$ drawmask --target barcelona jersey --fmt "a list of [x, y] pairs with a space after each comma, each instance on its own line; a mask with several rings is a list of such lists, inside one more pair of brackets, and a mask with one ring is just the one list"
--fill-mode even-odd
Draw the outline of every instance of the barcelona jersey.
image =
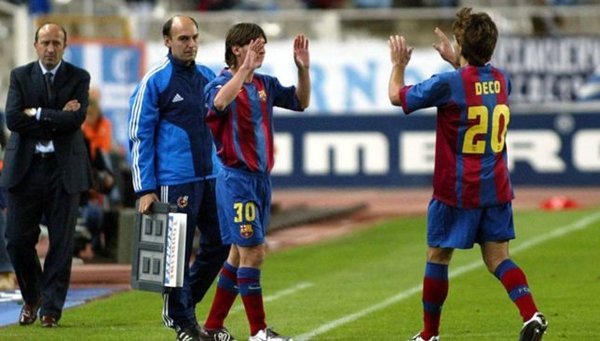
[[434, 192], [433, 197], [450, 206], [461, 208], [477, 208], [488, 207], [510, 202], [514, 197], [507, 164], [506, 134], [510, 119], [510, 110], [508, 104], [508, 96], [510, 92], [510, 79], [505, 72], [488, 64], [480, 67], [468, 66], [449, 72], [438, 74], [416, 85], [403, 87], [400, 91], [400, 98], [404, 112], [408, 114], [416, 110], [428, 107], [437, 107], [437, 116], [435, 162], [433, 181]]
[[285, 87], [281, 85], [277, 78], [266, 75], [255, 73], [251, 82], [244, 83], [237, 97], [223, 111], [219, 111], [214, 108], [214, 99], [220, 88], [232, 78], [231, 72], [226, 68], [219, 76], [205, 87], [205, 93], [208, 110], [206, 121], [213, 134], [218, 156], [224, 166], [243, 170], [255, 173], [270, 173], [274, 163], [273, 126], [273, 107], [275, 106], [297, 111], [303, 110], [295, 93], [295, 86]]

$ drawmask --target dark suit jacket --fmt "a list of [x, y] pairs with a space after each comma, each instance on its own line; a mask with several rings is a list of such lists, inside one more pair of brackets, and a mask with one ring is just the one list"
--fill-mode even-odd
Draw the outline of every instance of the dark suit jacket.
[[[4, 167], [0, 181], [0, 185], [10, 189], [21, 182], [31, 163], [37, 140], [53, 140], [58, 166], [60, 168], [65, 190], [72, 194], [88, 190], [91, 186], [91, 172], [89, 159], [81, 128], [86, 115], [88, 104], [90, 77], [88, 72], [63, 60], [54, 78], [53, 83], [55, 102], [48, 103], [42, 71], [37, 61], [11, 70], [9, 89], [6, 104], [6, 120], [8, 129], [12, 132], [7, 144], [4, 160]], [[77, 112], [61, 111], [66, 103], [76, 98], [82, 106]], [[29, 117], [23, 113], [24, 109], [42, 107], [39, 121], [34, 117]]]

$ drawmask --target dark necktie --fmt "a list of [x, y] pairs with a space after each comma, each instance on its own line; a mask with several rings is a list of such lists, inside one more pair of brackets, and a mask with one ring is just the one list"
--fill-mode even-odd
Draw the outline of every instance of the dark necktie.
[[[50, 72], [46, 72], [44, 75], [47, 97], [49, 105], [52, 106], [54, 103], [54, 99], [53, 88], [52, 83], [53, 85], [53, 74]], [[50, 141], [48, 140], [40, 140], [38, 141], [42, 146], [46, 146], [48, 145]]]
[[48, 100], [51, 106], [54, 102], [54, 99], [53, 88], [52, 84], [53, 74], [50, 72], [46, 72], [44, 75], [45, 82], [47, 95]]

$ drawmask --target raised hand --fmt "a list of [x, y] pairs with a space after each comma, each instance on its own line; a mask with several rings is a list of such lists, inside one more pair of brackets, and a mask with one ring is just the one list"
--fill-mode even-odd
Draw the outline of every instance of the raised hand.
[[390, 49], [390, 53], [391, 61], [393, 66], [406, 67], [410, 60], [414, 48], [408, 46], [403, 36], [394, 35], [389, 37], [388, 44]]
[[252, 70], [259, 68], [261, 66], [264, 59], [264, 53], [265, 55], [264, 47], [265, 43], [264, 39], [260, 38], [255, 40], [251, 40], [247, 48], [246, 55], [244, 60], [243, 65]]
[[390, 53], [392, 68], [388, 85], [388, 94], [391, 104], [398, 106], [402, 104], [400, 100], [399, 91], [405, 85], [404, 76], [406, 67], [410, 60], [414, 48], [408, 46], [403, 36], [394, 35], [389, 37], [388, 44], [390, 49]]
[[434, 30], [434, 32], [438, 38], [439, 42], [432, 45], [438, 52], [442, 58], [451, 64], [456, 68], [460, 66], [459, 63], [459, 59], [453, 46], [449, 39], [443, 31], [437, 27]]
[[302, 34], [298, 34], [294, 40], [294, 47], [293, 51], [294, 55], [294, 61], [296, 65], [299, 69], [305, 69], [309, 68], [310, 64], [309, 43], [309, 39]]

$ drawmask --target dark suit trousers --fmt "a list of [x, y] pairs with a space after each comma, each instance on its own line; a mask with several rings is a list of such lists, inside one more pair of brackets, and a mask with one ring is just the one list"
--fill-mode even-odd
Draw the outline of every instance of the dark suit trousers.
[[[32, 162], [22, 182], [9, 190], [7, 216], [7, 247], [17, 278], [24, 301], [30, 304], [35, 304], [41, 299], [40, 315], [50, 315], [60, 320], [69, 285], [73, 252], [74, 234], [78, 213], [79, 194], [70, 194], [65, 191], [62, 178], [55, 157], [44, 158], [35, 154]], [[39, 239], [41, 218], [45, 216], [45, 222], [48, 228], [49, 247], [42, 270], [35, 247]]]

